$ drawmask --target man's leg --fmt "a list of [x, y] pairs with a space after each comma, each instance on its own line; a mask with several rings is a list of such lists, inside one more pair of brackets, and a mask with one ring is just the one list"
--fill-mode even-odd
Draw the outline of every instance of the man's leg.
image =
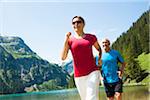
[[115, 96], [116, 100], [122, 100], [122, 93], [116, 92], [115, 91]]
[[115, 87], [115, 96], [116, 100], [122, 100], [122, 96], [123, 88], [123, 83], [121, 79], [120, 78], [119, 83], [118, 81]]
[[107, 100], [114, 100], [114, 96], [110, 97], [107, 97]]
[[107, 100], [114, 100], [115, 91], [114, 90], [114, 86], [115, 88], [114, 84], [108, 83], [104, 83], [106, 95], [107, 95]]

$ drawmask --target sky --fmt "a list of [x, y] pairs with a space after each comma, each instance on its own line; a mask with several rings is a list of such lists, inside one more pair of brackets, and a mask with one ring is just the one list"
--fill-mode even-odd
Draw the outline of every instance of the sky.
[[[72, 36], [74, 33], [71, 23], [72, 18], [77, 15], [82, 16], [85, 20], [86, 24], [84, 30], [85, 33], [90, 33], [95, 34], [99, 42], [102, 38], [108, 38], [113, 43], [122, 33], [127, 31], [132, 25], [143, 13], [149, 9], [149, 2], [146, 0], [78, 0], [22, 0], [0, 0], [0, 36], [16, 36], [22, 38], [27, 45], [42, 58], [52, 63], [58, 63], [58, 64], [62, 62], [60, 58], [62, 50], [66, 32], [72, 32]], [[69, 52], [68, 60], [72, 58]]]

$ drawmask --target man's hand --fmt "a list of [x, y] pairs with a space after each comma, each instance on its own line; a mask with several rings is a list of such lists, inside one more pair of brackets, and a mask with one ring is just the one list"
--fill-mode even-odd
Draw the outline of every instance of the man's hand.
[[119, 78], [123, 79], [122, 78], [123, 74], [126, 63], [124, 61], [122, 64], [122, 68], [121, 66], [120, 68], [117, 73], [118, 73]]
[[123, 72], [121, 71], [119, 71], [117, 72], [120, 79], [122, 79]]

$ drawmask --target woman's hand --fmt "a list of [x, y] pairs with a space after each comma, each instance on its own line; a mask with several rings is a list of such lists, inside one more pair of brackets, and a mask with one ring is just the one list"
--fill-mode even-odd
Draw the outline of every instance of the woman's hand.
[[100, 57], [98, 60], [98, 66], [101, 67], [102, 65], [102, 61]]
[[67, 39], [68, 38], [71, 36], [71, 32], [68, 32], [66, 35]]

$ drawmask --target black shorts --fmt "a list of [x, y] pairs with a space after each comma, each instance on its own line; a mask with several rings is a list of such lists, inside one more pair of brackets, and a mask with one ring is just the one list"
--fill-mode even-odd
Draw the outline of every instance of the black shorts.
[[123, 91], [123, 84], [121, 78], [118, 82], [112, 83], [104, 83], [105, 89], [105, 90], [107, 97], [111, 97], [115, 95], [115, 91], [116, 92], [122, 93]]

